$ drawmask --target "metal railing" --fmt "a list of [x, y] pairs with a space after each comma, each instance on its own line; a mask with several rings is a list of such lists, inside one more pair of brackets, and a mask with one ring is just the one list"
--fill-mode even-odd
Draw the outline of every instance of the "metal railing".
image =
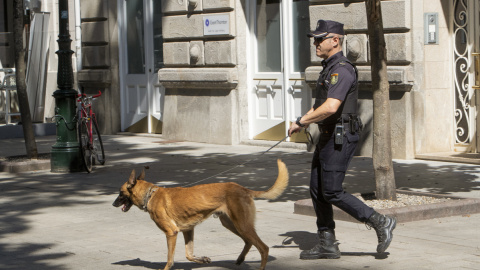
[[20, 112], [12, 112], [11, 110], [12, 104], [11, 100], [12, 94], [12, 92], [17, 90], [16, 87], [16, 81], [15, 70], [10, 68], [5, 68], [7, 69], [0, 69], [0, 72], [2, 72], [5, 74], [2, 81], [1, 80], [0, 89], [0, 93], [4, 91], [5, 91], [5, 102], [4, 106], [5, 118], [5, 123], [8, 124], [11, 122], [11, 117], [14, 116], [20, 116]]

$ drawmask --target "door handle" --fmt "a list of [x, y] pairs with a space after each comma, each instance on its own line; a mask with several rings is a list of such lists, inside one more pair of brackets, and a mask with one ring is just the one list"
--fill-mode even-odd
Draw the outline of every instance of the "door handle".
[[293, 96], [295, 93], [295, 91], [293, 85], [290, 85], [288, 88], [287, 92]]
[[[275, 95], [275, 91], [273, 91], [273, 85], [266, 85], [264, 90], [267, 95], [270, 94], [273, 98]], [[255, 85], [254, 88], [255, 91], [257, 95], [259, 94], [261, 89], [260, 90], [259, 85]]]

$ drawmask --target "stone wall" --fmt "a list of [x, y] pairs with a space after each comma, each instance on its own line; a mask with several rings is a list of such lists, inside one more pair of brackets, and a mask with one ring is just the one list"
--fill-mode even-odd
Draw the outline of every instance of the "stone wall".
[[[417, 62], [415, 73], [415, 89], [412, 93], [415, 101], [413, 111], [415, 120], [414, 125], [415, 136], [414, 145], [416, 154], [453, 151], [455, 144], [455, 122], [454, 99], [455, 91], [453, 77], [454, 79], [454, 67], [453, 60], [454, 50], [453, 43], [454, 35], [452, 27], [453, 18], [450, 15], [450, 6], [453, 1], [445, 0], [439, 1], [421, 1], [416, 9], [412, 9], [412, 17], [416, 20], [415, 27], [419, 30], [415, 31], [415, 42], [411, 43], [416, 53], [414, 54], [415, 62]], [[439, 26], [438, 33], [439, 40], [438, 44], [428, 45], [424, 45], [423, 24], [423, 15], [428, 12], [429, 13], [434, 12], [438, 13]], [[454, 151], [460, 152], [468, 149], [458, 149]], [[476, 106], [473, 102], [471, 105]]]
[[[238, 43], [236, 0], [179, 0], [179, 1], [162, 1], [163, 14], [164, 66], [158, 73], [160, 83], [166, 88], [163, 129], [165, 138], [222, 144], [228, 144], [237, 143], [239, 139], [238, 130], [238, 97], [239, 87], [237, 53], [237, 41]], [[218, 35], [204, 35], [204, 18], [212, 16], [224, 16], [228, 17], [229, 27], [228, 34]]]
[[118, 30], [116, 12], [111, 12], [117, 10], [117, 1], [113, 0], [81, 0], [81, 13], [82, 45], [81, 50], [82, 70], [77, 73], [79, 87], [83, 87], [84, 91], [89, 94], [96, 94], [101, 90], [102, 96], [94, 101], [95, 110], [99, 124], [101, 134], [113, 134], [120, 131], [120, 117], [121, 113], [120, 98], [119, 65]]

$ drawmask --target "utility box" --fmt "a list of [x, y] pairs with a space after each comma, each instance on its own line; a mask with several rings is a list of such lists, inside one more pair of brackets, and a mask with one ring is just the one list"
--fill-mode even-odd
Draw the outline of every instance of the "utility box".
[[426, 45], [435, 44], [439, 44], [439, 39], [438, 34], [439, 36], [438, 21], [438, 13], [425, 13], [424, 18], [424, 22], [425, 28], [424, 26], [425, 32], [425, 43]]

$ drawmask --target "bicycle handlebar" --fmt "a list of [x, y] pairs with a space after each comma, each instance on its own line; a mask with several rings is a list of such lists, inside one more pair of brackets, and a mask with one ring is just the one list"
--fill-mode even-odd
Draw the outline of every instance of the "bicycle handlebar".
[[[101, 96], [102, 94], [100, 90], [99, 89], [99, 93], [96, 95], [92, 96], [92, 98], [96, 98]], [[83, 93], [84, 94], [79, 94], [76, 96], [81, 97], [83, 96], [84, 97], [88, 96], [87, 95]]]
[[102, 94], [100, 90], [99, 89], [99, 93], [98, 94], [93, 96], [92, 98], [96, 98], [101, 96]]

